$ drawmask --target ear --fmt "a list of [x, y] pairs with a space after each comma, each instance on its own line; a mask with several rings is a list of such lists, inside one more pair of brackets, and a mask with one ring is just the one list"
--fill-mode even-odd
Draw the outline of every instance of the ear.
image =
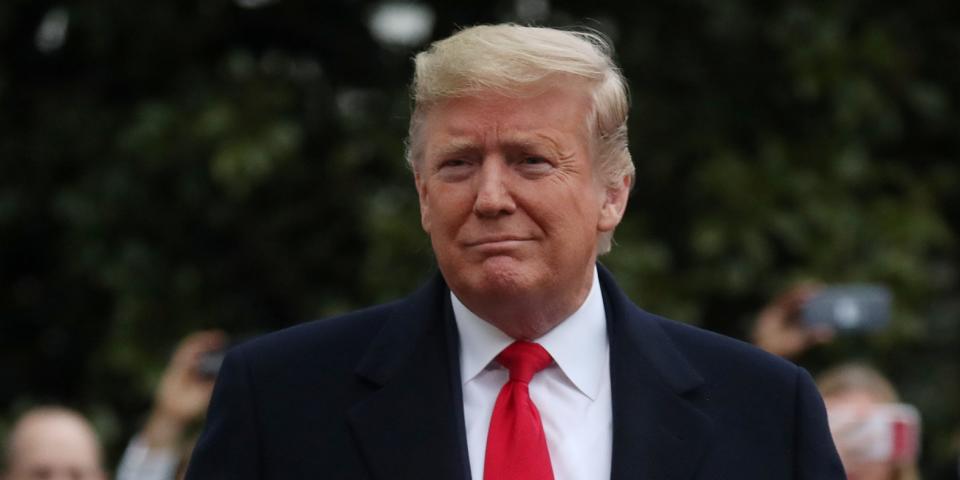
[[419, 173], [415, 173], [414, 175], [416, 191], [417, 189], [421, 218], [421, 224], [424, 231], [429, 234], [430, 232], [430, 213], [428, 199], [428, 191], [426, 183]]
[[601, 232], [608, 232], [613, 230], [620, 223], [625, 211], [633, 178], [631, 175], [624, 175], [618, 183], [605, 187], [605, 192], [598, 222], [598, 230]]

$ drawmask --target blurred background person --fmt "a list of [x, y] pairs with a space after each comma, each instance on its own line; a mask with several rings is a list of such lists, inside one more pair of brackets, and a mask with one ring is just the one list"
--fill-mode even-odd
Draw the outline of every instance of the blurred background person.
[[[919, 444], [920, 414], [914, 406], [901, 403], [893, 384], [881, 373], [869, 365], [857, 363], [842, 363], [827, 370], [817, 377], [817, 384], [826, 406], [832, 435], [849, 480], [915, 480], [919, 478], [917, 464]], [[754, 343], [768, 352], [794, 360], [815, 346], [828, 343], [835, 338], [840, 327], [833, 319], [811, 319], [809, 310], [811, 301], [829, 290], [825, 287], [813, 284], [798, 284], [779, 294], [761, 310], [756, 319], [751, 336]], [[864, 303], [863, 298], [849, 300]]]
[[210, 398], [220, 357], [215, 354], [225, 347], [225, 334], [220, 331], [200, 331], [189, 335], [182, 340], [174, 352], [157, 388], [153, 405], [145, 425], [129, 444], [118, 466], [117, 480], [171, 480], [181, 477], [195, 439], [190, 435], [191, 429], [205, 414]]
[[899, 396], [891, 382], [875, 369], [864, 364], [850, 363], [831, 368], [816, 378], [826, 406], [832, 434], [849, 480], [915, 480], [919, 479], [917, 467], [919, 416], [914, 407], [900, 403]]
[[1, 480], [105, 480], [107, 476], [102, 466], [101, 446], [98, 437], [90, 423], [80, 414], [67, 408], [56, 406], [46, 406], [30, 409], [16, 421], [5, 443], [4, 459], [5, 463], [0, 475]]

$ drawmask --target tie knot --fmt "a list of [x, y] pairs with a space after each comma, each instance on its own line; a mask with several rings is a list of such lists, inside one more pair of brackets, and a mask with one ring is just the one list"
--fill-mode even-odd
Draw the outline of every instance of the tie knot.
[[532, 379], [533, 375], [544, 369], [552, 362], [552, 358], [548, 352], [540, 345], [535, 343], [524, 341], [517, 341], [507, 347], [498, 355], [497, 360], [510, 371], [510, 380], [528, 383]]

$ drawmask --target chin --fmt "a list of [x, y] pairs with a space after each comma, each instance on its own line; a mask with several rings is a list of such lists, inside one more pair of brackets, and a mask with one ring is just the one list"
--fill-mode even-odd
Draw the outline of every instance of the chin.
[[487, 290], [493, 293], [506, 294], [527, 292], [530, 287], [539, 283], [535, 271], [512, 257], [498, 256], [485, 259], [477, 272], [477, 287], [481, 290]]
[[514, 295], [519, 295], [529, 294], [532, 287], [544, 282], [537, 282], [537, 276], [533, 268], [514, 258], [506, 256], [493, 256], [476, 263], [451, 265], [450, 269], [441, 268], [451, 288], [460, 294], [464, 294], [473, 297], [485, 297], [493, 300]]

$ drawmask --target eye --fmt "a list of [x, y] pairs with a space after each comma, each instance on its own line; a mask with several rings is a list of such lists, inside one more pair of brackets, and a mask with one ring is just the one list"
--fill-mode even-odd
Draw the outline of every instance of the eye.
[[554, 165], [550, 158], [544, 155], [540, 155], [533, 153], [525, 153], [514, 160], [516, 169], [526, 175], [540, 176], [546, 174], [551, 171]]
[[453, 158], [439, 161], [434, 168], [434, 172], [442, 174], [450, 174], [450, 173], [464, 170], [468, 163], [467, 161], [459, 158]]
[[441, 162], [440, 168], [451, 167], [459, 167], [467, 165], [468, 161], [461, 159], [449, 159]]
[[448, 158], [450, 159], [440, 160], [436, 165], [434, 172], [440, 179], [447, 181], [458, 181], [468, 178], [475, 169], [476, 162], [468, 158]]

